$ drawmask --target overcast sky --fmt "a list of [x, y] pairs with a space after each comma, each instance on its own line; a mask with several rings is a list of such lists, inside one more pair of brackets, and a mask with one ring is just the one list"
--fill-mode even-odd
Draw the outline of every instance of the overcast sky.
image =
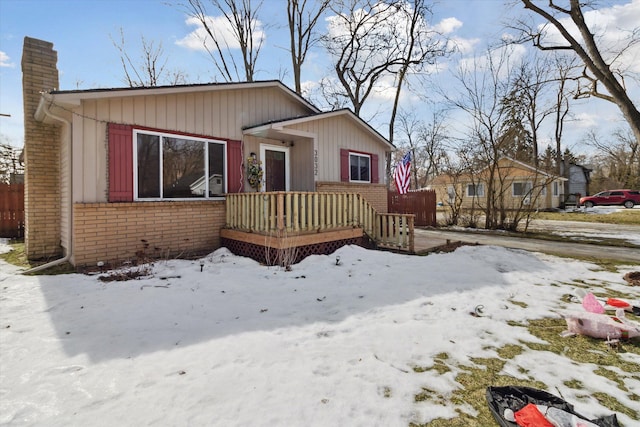
[[[163, 0], [0, 0], [0, 113], [12, 116], [0, 118], [0, 132], [12, 145], [22, 146], [23, 132], [21, 77], [20, 63], [23, 38], [27, 36], [52, 42], [57, 51], [61, 90], [119, 87], [125, 86], [118, 52], [111, 41], [119, 37], [120, 27], [124, 32], [133, 57], [140, 53], [139, 44], [141, 35], [150, 41], [161, 42], [169, 60], [168, 67], [186, 71], [190, 83], [202, 83], [214, 81], [213, 66], [206, 53], [198, 49], [198, 43], [190, 43], [197, 28], [178, 7], [169, 5]], [[500, 38], [505, 24], [523, 12], [522, 6], [508, 6], [514, 1], [492, 0], [446, 0], [435, 4], [433, 24], [464, 47], [464, 57], [479, 56], [487, 46]], [[281, 79], [286, 85], [293, 86], [291, 73], [283, 74], [283, 70], [289, 70], [288, 43], [285, 0], [264, 0], [261, 16], [265, 24], [266, 39], [258, 61], [257, 80]], [[622, 119], [616, 108], [603, 101], [593, 100], [575, 110], [580, 120], [571, 123], [567, 133], [569, 144], [576, 145], [589, 128], [618, 127]], [[611, 8], [592, 16], [601, 25], [606, 25], [607, 34], [613, 34], [615, 29], [634, 27], [640, 20], [640, 0], [601, 2]], [[330, 74], [327, 63], [319, 53], [310, 58], [303, 72], [303, 79], [310, 84]], [[386, 135], [385, 118], [371, 117], [372, 125]], [[640, 53], [629, 62], [640, 69]], [[451, 62], [442, 67], [443, 71], [455, 65]], [[416, 109], [422, 109], [421, 105], [411, 105]], [[637, 82], [628, 82], [638, 88]], [[463, 59], [458, 56], [454, 61]]]

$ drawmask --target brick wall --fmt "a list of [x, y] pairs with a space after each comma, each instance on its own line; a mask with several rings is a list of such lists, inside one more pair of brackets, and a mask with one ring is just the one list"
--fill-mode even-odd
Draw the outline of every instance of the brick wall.
[[220, 247], [220, 230], [225, 224], [225, 201], [187, 201], [183, 202], [91, 203], [74, 203], [74, 258], [71, 262], [78, 267], [87, 266], [92, 267], [99, 261], [108, 262], [116, 265], [127, 260], [136, 261], [138, 251], [144, 251], [149, 257], [186, 256], [212, 251]]
[[357, 184], [341, 182], [316, 182], [316, 191], [321, 192], [346, 192], [359, 194], [367, 200], [378, 213], [388, 213], [387, 187], [383, 184]]
[[23, 88], [24, 128], [25, 145], [24, 149], [25, 165], [25, 238], [26, 254], [29, 259], [37, 259], [58, 256], [62, 253], [60, 242], [60, 226], [61, 204], [59, 181], [60, 171], [59, 167], [60, 131], [58, 127], [36, 121], [34, 117], [40, 98], [40, 92], [58, 89], [57, 53], [53, 48], [52, 43], [26, 37], [24, 41], [22, 61]]

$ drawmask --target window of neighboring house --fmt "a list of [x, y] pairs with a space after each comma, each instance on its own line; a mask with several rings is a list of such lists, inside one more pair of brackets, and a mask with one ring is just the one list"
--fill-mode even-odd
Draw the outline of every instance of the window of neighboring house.
[[481, 184], [468, 184], [467, 186], [467, 190], [466, 192], [468, 197], [484, 197], [484, 185], [480, 183]]
[[157, 132], [145, 131], [134, 131], [134, 195], [137, 200], [188, 199], [198, 198], [200, 199], [221, 196], [226, 192], [225, 171], [226, 142]]
[[512, 185], [512, 195], [515, 197], [521, 197], [530, 195], [532, 189], [532, 185], [531, 182], [514, 182]]
[[553, 184], [553, 196], [558, 196], [559, 194], [559, 183], [556, 181], [554, 181]]
[[371, 182], [371, 156], [357, 153], [349, 153], [349, 163], [350, 171], [349, 178], [351, 182]]

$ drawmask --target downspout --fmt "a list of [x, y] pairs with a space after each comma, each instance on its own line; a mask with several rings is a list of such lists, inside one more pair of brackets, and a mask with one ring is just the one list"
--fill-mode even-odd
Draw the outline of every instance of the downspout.
[[64, 257], [27, 270], [21, 274], [28, 274], [38, 272], [66, 262], [72, 257], [73, 251], [73, 208], [72, 204], [73, 190], [73, 168], [72, 159], [73, 159], [71, 142], [72, 126], [70, 121], [49, 111], [49, 106], [53, 104], [53, 99], [48, 99], [46, 93], [42, 93], [42, 97], [38, 109], [42, 111], [45, 116], [55, 120], [61, 122], [68, 132], [64, 135], [65, 142], [68, 144], [69, 185], [70, 185], [67, 201], [69, 209], [68, 219], [69, 223], [68, 226], [69, 234], [68, 247]]

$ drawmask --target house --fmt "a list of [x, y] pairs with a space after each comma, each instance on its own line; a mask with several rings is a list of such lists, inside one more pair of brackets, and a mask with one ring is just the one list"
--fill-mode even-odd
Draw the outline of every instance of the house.
[[[558, 177], [520, 161], [507, 157], [503, 157], [498, 160], [493, 180], [496, 197], [500, 197], [506, 209], [520, 209], [528, 207], [535, 209], [550, 209], [559, 207], [564, 199], [564, 182], [566, 178]], [[465, 173], [458, 176], [447, 174], [437, 176], [429, 183], [429, 187], [436, 190], [437, 201], [439, 205], [450, 206], [457, 202], [463, 209], [477, 208], [481, 209], [487, 206], [487, 194], [489, 186], [490, 168], [486, 167], [474, 174]]]
[[569, 196], [573, 196], [567, 201], [572, 201], [574, 205], [581, 196], [589, 195], [590, 174], [593, 170], [585, 166], [571, 163], [570, 162], [568, 170], [567, 190], [566, 195]]
[[[26, 251], [30, 260], [61, 256], [75, 266], [89, 266], [101, 262], [125, 261], [138, 257], [205, 253], [221, 246], [224, 228], [240, 229], [260, 215], [263, 220], [270, 212], [284, 228], [301, 233], [299, 222], [290, 225], [304, 213], [304, 229], [316, 233], [339, 223], [349, 230], [361, 225], [367, 216], [362, 209], [380, 214], [387, 213], [387, 187], [384, 181], [386, 157], [395, 147], [349, 109], [323, 112], [278, 81], [58, 91], [57, 53], [50, 42], [25, 37], [22, 64], [25, 118], [26, 206]], [[247, 158], [260, 162], [263, 174], [256, 189], [248, 184]], [[325, 203], [316, 194], [334, 194], [325, 218]], [[247, 225], [245, 231], [252, 232], [260, 231], [258, 225]], [[228, 202], [234, 194], [244, 198], [234, 198], [233, 213]], [[287, 198], [292, 196], [302, 204], [300, 208]], [[335, 239], [348, 241], [345, 231]], [[334, 195], [358, 195], [348, 199]], [[307, 236], [308, 245], [318, 244]], [[309, 193], [317, 198], [307, 200]]]

